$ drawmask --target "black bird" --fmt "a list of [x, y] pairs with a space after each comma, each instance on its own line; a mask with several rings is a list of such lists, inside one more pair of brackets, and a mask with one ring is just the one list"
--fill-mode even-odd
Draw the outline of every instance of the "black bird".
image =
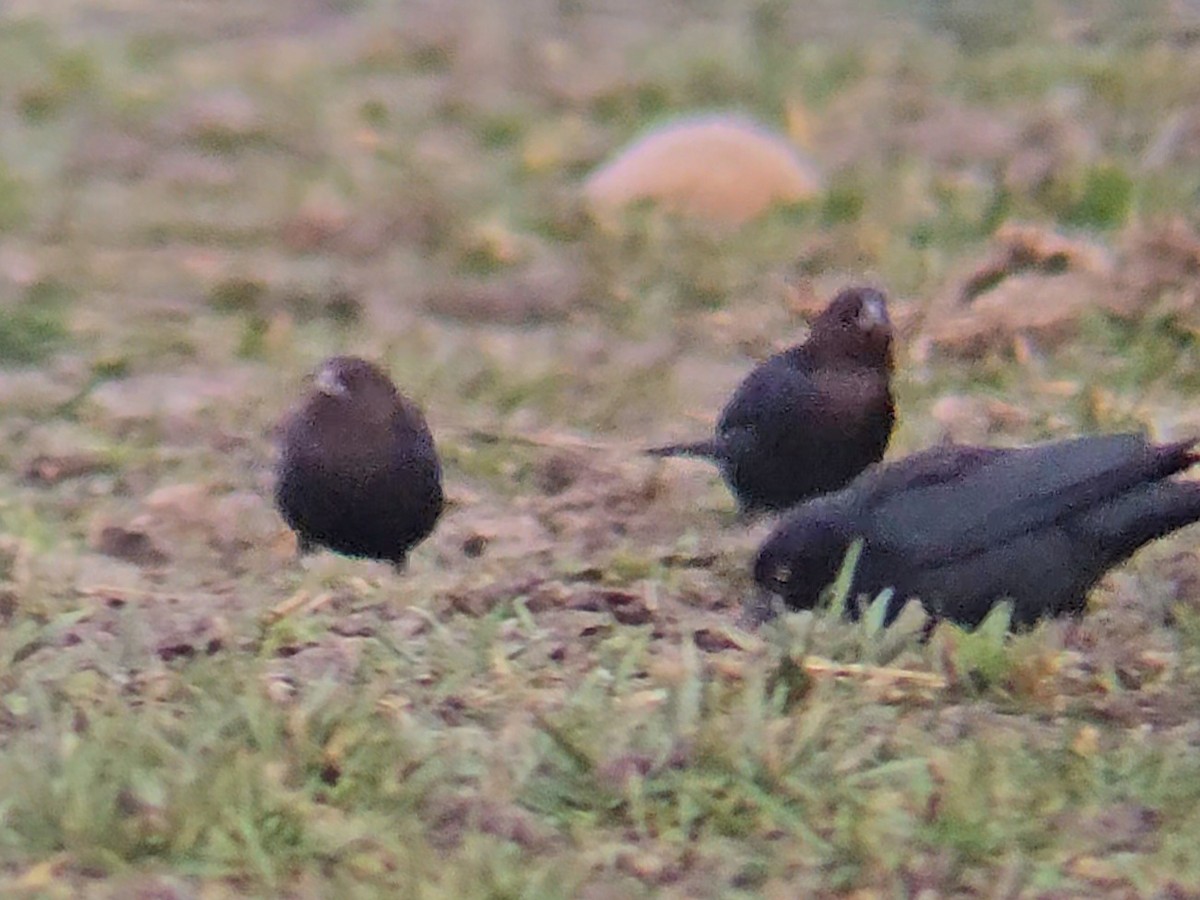
[[340, 356], [327, 359], [314, 375], [312, 391], [281, 423], [281, 450], [275, 492], [276, 505], [288, 525], [297, 533], [301, 554], [321, 546], [342, 554], [388, 561], [402, 569], [410, 549], [430, 534], [443, 509], [440, 465], [432, 436], [420, 409], [398, 391], [386, 373], [370, 362], [355, 357]]
[[944, 445], [867, 471], [843, 490], [807, 502], [790, 513], [761, 547], [753, 570], [757, 583], [793, 608], [810, 608], [835, 577], [852, 542], [863, 541], [849, 596], [873, 598], [888, 587], [895, 589], [884, 620], [891, 623], [909, 598], [918, 597], [931, 615], [974, 628], [1004, 598], [1013, 601], [1012, 626], [1027, 626], [1043, 616], [1083, 613], [1088, 591], [1108, 569], [1124, 561], [1143, 545], [1200, 519], [1200, 482], [1171, 479], [1197, 462], [1196, 440], [1155, 446], [1139, 435], [1123, 434], [1080, 438], [1015, 449]]
[[895, 420], [890, 381], [892, 366], [892, 331], [883, 293], [870, 287], [851, 287], [840, 292], [814, 322], [807, 342], [776, 354], [758, 365], [740, 385], [721, 413], [714, 436], [705, 441], [654, 448], [646, 452], [658, 456], [697, 456], [715, 461], [745, 515], [787, 508], [811, 496], [839, 489], [884, 454]]

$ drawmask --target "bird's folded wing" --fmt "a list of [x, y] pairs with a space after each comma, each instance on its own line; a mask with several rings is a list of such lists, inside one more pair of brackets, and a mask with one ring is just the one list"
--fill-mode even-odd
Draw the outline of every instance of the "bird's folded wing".
[[744, 427], [761, 428], [766, 422], [784, 421], [794, 414], [804, 414], [813, 406], [820, 394], [820, 388], [809, 373], [790, 368], [777, 357], [764, 363], [750, 374], [738, 389], [723, 411], [718, 424], [718, 432]]
[[882, 464], [868, 471], [857, 485], [852, 485], [848, 490], [865, 495], [868, 505], [881, 505], [893, 495], [958, 481], [971, 474], [978, 468], [1007, 454], [1025, 452], [1020, 450], [950, 444], [944, 444], [916, 453], [896, 463]]
[[1139, 483], [1164, 475], [1153, 448], [1141, 436], [1127, 434], [1085, 438], [1032, 447], [995, 456], [962, 477], [905, 490], [888, 492], [870, 512], [871, 542], [880, 549], [895, 553], [912, 565], [933, 566], [944, 565], [1044, 527], [1069, 514], [1080, 512]]

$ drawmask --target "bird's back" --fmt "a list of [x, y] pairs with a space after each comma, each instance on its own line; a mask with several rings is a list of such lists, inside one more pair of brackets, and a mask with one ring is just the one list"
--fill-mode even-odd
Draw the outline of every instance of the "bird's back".
[[1001, 452], [957, 477], [893, 494], [871, 509], [867, 531], [870, 550], [862, 575], [867, 583], [891, 582], [899, 594], [920, 596], [933, 612], [971, 626], [978, 623], [999, 599], [1014, 601], [1014, 624], [1027, 624], [1042, 616], [1081, 611], [1089, 588], [1108, 570], [1151, 540], [1200, 518], [1200, 490], [1192, 484], [1163, 480], [1191, 464], [1190, 444], [1154, 446], [1135, 434], [1084, 438]]
[[811, 605], [819, 588], [831, 580], [846, 547], [857, 536], [864, 541], [853, 590], [873, 596], [887, 587], [895, 590], [887, 620], [891, 621], [908, 598], [918, 597], [932, 614], [970, 626], [978, 624], [998, 601], [1014, 601], [1013, 624], [1025, 625], [1043, 616], [1082, 611], [1088, 591], [1106, 571], [1149, 541], [1200, 519], [1200, 484], [1170, 477], [1195, 463], [1191, 442], [1156, 446], [1133, 434], [1082, 438], [1017, 449], [942, 446], [867, 472], [846, 489], [802, 505], [780, 525], [761, 549], [755, 578], [799, 607]]
[[861, 366], [822, 370], [808, 365], [806, 359], [793, 350], [771, 357], [752, 372], [727, 404], [717, 425], [717, 441], [724, 446], [722, 468], [745, 508], [784, 509], [816, 494], [837, 490], [883, 456], [894, 424], [894, 413], [887, 375]]
[[1032, 532], [1135, 487], [1177, 471], [1189, 464], [1185, 444], [1156, 448], [1139, 436], [1126, 434], [1088, 437], [999, 451], [978, 466], [956, 476], [882, 497], [871, 508], [872, 531], [878, 543], [909, 559], [933, 566], [945, 560], [947, 555], [967, 556], [1015, 535]]
[[403, 397], [392, 412], [378, 420], [314, 414], [310, 408], [299, 408], [283, 429], [283, 445], [276, 486], [276, 501], [286, 521], [306, 542], [325, 545], [340, 553], [401, 561], [409, 549], [431, 532], [443, 508], [440, 466], [432, 438], [421, 412]]

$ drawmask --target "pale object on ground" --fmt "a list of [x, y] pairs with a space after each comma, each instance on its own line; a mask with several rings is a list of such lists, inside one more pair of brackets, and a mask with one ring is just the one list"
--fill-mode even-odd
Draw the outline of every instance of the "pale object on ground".
[[610, 211], [642, 199], [652, 199], [675, 213], [736, 225], [760, 215], [775, 203], [790, 203], [812, 198], [820, 189], [819, 173], [785, 138], [739, 115], [707, 115], [674, 121], [650, 130], [589, 176], [584, 186], [585, 199], [598, 211]]

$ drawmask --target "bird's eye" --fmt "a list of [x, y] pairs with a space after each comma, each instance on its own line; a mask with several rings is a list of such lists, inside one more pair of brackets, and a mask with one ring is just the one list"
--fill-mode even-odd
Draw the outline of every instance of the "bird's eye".
[[792, 571], [790, 567], [785, 565], [780, 565], [775, 567], [772, 576], [773, 581], [778, 584], [783, 585], [788, 583], [792, 576]]

